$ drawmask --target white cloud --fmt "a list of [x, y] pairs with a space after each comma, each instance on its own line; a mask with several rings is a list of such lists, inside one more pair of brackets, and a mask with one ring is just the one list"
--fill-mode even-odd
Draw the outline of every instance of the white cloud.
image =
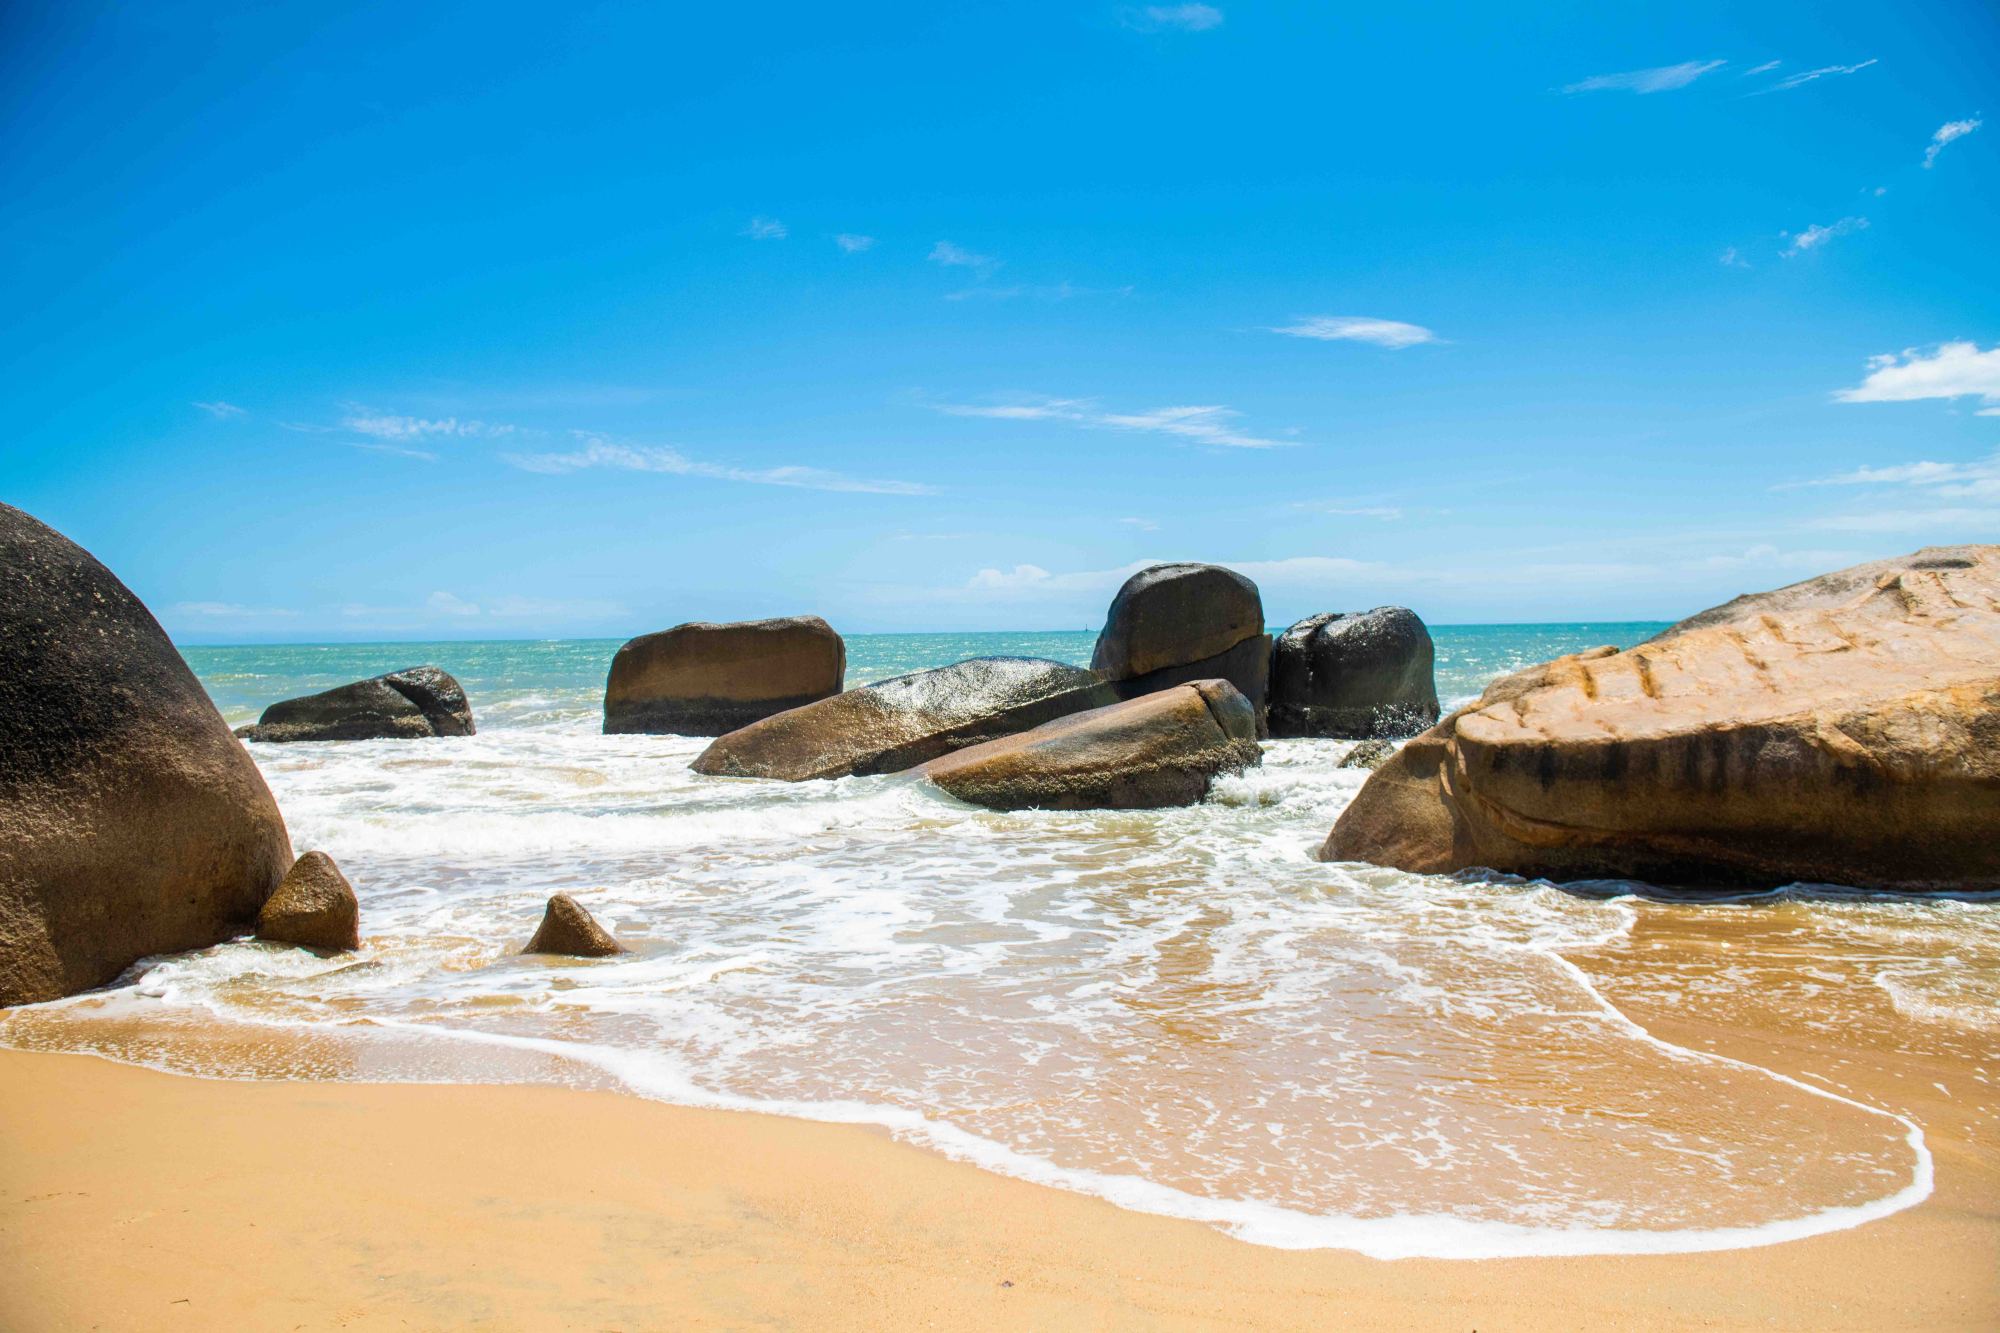
[[1206, 445], [1236, 448], [1276, 448], [1294, 443], [1245, 434], [1230, 423], [1242, 414], [1221, 405], [1170, 406], [1137, 413], [1104, 412], [1088, 399], [1043, 399], [1036, 402], [987, 406], [953, 404], [939, 405], [936, 409], [948, 415], [1018, 421], [1052, 421], [1087, 428], [1164, 434]]
[[1370, 505], [1343, 506], [1338, 505], [1309, 506], [1317, 512], [1335, 516], [1369, 518], [1384, 521], [1395, 521], [1404, 517], [1405, 512], [1402, 508], [1394, 506]]
[[914, 482], [860, 479], [823, 469], [793, 465], [759, 469], [749, 469], [694, 460], [671, 448], [625, 445], [585, 432], [573, 432], [581, 447], [567, 452], [502, 455], [505, 462], [521, 470], [546, 475], [559, 475], [596, 468], [687, 476], [743, 483], [836, 492], [916, 496], [937, 494], [935, 487]]
[[349, 447], [360, 450], [410, 458], [421, 461], [432, 462], [438, 461], [440, 456], [433, 451], [410, 448], [384, 442], [363, 442], [350, 442]]
[[1831, 239], [1869, 228], [1868, 218], [1862, 217], [1844, 217], [1830, 224], [1814, 224], [1797, 233], [1780, 232], [1780, 238], [1790, 237], [1790, 243], [1781, 253], [1788, 258], [1796, 257], [1822, 246]]
[[1937, 157], [1944, 147], [1956, 140], [1970, 134], [1984, 124], [1982, 119], [1967, 119], [1945, 123], [1935, 132], [1925, 153], [1923, 165], [1926, 169], [1932, 168]]
[[173, 616], [214, 620], [238, 620], [289, 619], [298, 617], [300, 613], [293, 609], [253, 607], [241, 604], [217, 601], [184, 601], [173, 604], [168, 613]]
[[995, 568], [980, 569], [968, 582], [968, 587], [988, 589], [1014, 589], [1045, 585], [1051, 578], [1050, 572], [1036, 565], [1023, 563], [1015, 565], [1011, 571], [1005, 571]]
[[939, 240], [927, 257], [930, 261], [946, 267], [967, 267], [982, 271], [988, 271], [999, 266], [999, 261], [991, 257], [974, 253], [950, 241]]
[[1689, 61], [1674, 65], [1592, 76], [1562, 88], [1567, 93], [1610, 91], [1625, 91], [1640, 94], [1649, 94], [1678, 89], [1687, 86], [1703, 75], [1723, 66], [1726, 62], [1722, 60]]
[[1910, 486], [1941, 497], [2000, 500], [2000, 452], [1986, 459], [1963, 463], [1943, 463], [1927, 461], [1879, 467], [1865, 466], [1829, 476], [1778, 488], [1867, 486], [1874, 487]]
[[1779, 67], [1783, 62], [1779, 60], [1770, 60], [1746, 70], [1738, 77], [1750, 77], [1772, 71]]
[[1175, 5], [1146, 7], [1124, 11], [1120, 19], [1126, 26], [1139, 31], [1175, 30], [1193, 32], [1206, 31], [1220, 26], [1224, 21], [1223, 12], [1209, 5], [1200, 3], [1186, 3]]
[[1066, 281], [1055, 284], [1041, 285], [1013, 285], [1002, 287], [983, 285], [947, 293], [943, 299], [954, 301], [982, 299], [1003, 300], [1024, 297], [1053, 302], [1065, 301], [1075, 297], [1107, 296], [1118, 297], [1129, 296], [1135, 289], [1130, 285], [1112, 288], [1096, 288], [1079, 286]]
[[191, 405], [218, 419], [229, 419], [246, 415], [246, 409], [228, 402], [219, 400], [214, 402], [195, 401]]
[[1732, 246], [1725, 249], [1719, 257], [1719, 263], [1725, 267], [1750, 268], [1749, 263], [1741, 257], [1737, 248]]
[[[1114, 568], [1056, 573], [1030, 563], [1017, 563], [1010, 569], [992, 567], [979, 569], [963, 586], [966, 591], [989, 594], [1031, 594], [1092, 593], [1108, 598], [1130, 575], [1166, 561], [1158, 557], [1133, 561]], [[1380, 568], [1377, 564], [1342, 557], [1300, 556], [1271, 560], [1227, 560], [1219, 562], [1263, 585], [1284, 589], [1322, 588]]]
[[2000, 508], [1985, 509], [1946, 507], [1946, 508], [1882, 510], [1831, 516], [1810, 521], [1805, 526], [1820, 530], [1875, 533], [1913, 532], [1935, 534], [1945, 531], [1989, 530], [2000, 535]]
[[1296, 337], [1329, 341], [1340, 340], [1365, 342], [1392, 349], [1400, 349], [1421, 344], [1440, 341], [1431, 329], [1399, 321], [1357, 316], [1311, 316], [1299, 318], [1293, 325], [1273, 327], [1269, 331]]
[[851, 254], [867, 251], [875, 245], [876, 237], [851, 233], [839, 233], [834, 238], [834, 243], [843, 251]]
[[1929, 353], [1907, 348], [1900, 356], [1891, 354], [1870, 358], [1870, 371], [1860, 385], [1834, 393], [1835, 400], [1843, 402], [1883, 402], [1978, 397], [1983, 405], [1980, 415], [2000, 415], [2000, 344], [1983, 352], [1971, 341], [1942, 343]]
[[1789, 76], [1763, 91], [1775, 92], [1793, 89], [1825, 77], [1850, 75], [1878, 63], [1877, 59], [1871, 58], [1852, 65], [1838, 65], [1823, 67]]
[[442, 615], [460, 618], [477, 616], [481, 614], [480, 606], [445, 591], [432, 592], [425, 602], [429, 610]]
[[432, 437], [455, 438], [497, 438], [513, 434], [516, 427], [448, 417], [433, 419], [402, 415], [381, 413], [350, 405], [349, 415], [340, 422], [340, 428], [384, 441], [412, 441]]
[[1149, 519], [1138, 517], [1124, 517], [1117, 520], [1121, 525], [1130, 526], [1142, 531], [1158, 531], [1158, 523]]
[[761, 215], [752, 218], [739, 234], [758, 240], [785, 239], [790, 234], [787, 226], [779, 220]]

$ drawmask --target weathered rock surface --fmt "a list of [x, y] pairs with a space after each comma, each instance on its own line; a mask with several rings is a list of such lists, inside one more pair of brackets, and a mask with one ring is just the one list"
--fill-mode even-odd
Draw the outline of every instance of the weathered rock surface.
[[715, 736], [842, 692], [845, 667], [844, 641], [823, 619], [807, 616], [721, 624], [695, 622], [630, 640], [614, 656], [606, 688], [603, 729], [607, 733], [650, 733]]
[[1386, 739], [1374, 738], [1361, 741], [1335, 766], [1340, 769], [1362, 769], [1373, 770], [1378, 768], [1394, 755], [1394, 745]]
[[1416, 734], [1437, 722], [1440, 711], [1435, 689], [1433, 641], [1420, 618], [1403, 607], [1382, 607], [1363, 613], [1325, 613], [1302, 620], [1278, 637], [1272, 655], [1268, 714], [1270, 735], [1282, 737], [1402, 737]]
[[1134, 809], [1189, 805], [1204, 799], [1216, 775], [1239, 772], [1262, 761], [1254, 712], [1242, 694], [1226, 680], [1204, 680], [1066, 717], [1022, 733], [986, 742], [925, 763], [918, 772], [955, 797], [993, 809]]
[[256, 936], [260, 939], [333, 952], [358, 949], [358, 901], [351, 885], [328, 854], [316, 850], [299, 857], [257, 915]]
[[693, 762], [695, 772], [712, 775], [778, 778], [794, 781], [901, 771], [952, 751], [1028, 729], [1062, 716], [1118, 701], [1114, 689], [1091, 671], [1046, 659], [988, 656], [876, 683], [770, 717], [717, 739]]
[[75, 544], [18, 509], [0, 504], [0, 1007], [49, 1000], [107, 982], [141, 956], [206, 947], [246, 930], [293, 860], [281, 814], [257, 769], [152, 615], [113, 574]]
[[1129, 699], [1198, 679], [1226, 678], [1247, 698], [1262, 730], [1272, 645], [1264, 629], [1261, 596], [1252, 580], [1224, 567], [1195, 563], [1154, 565], [1129, 577], [1114, 598], [1093, 652], [1092, 669], [1117, 685], [1120, 696]]
[[543, 919], [522, 953], [530, 955], [543, 954], [596, 958], [625, 953], [626, 949], [569, 895], [558, 893], [548, 900]]
[[1937, 548], [1836, 573], [1705, 612], [1630, 650], [1601, 649], [1557, 660], [1497, 681], [1479, 700], [1413, 740], [1371, 778], [1333, 828], [1322, 855], [1435, 873], [1479, 866], [1555, 879], [1626, 877], [1674, 884], [1773, 886], [1802, 880], [1898, 890], [2000, 889], [2000, 546]]
[[473, 735], [475, 728], [470, 706], [457, 680], [439, 668], [425, 664], [274, 704], [266, 708], [258, 723], [236, 729], [237, 737], [263, 742], [377, 739], [416, 739]]

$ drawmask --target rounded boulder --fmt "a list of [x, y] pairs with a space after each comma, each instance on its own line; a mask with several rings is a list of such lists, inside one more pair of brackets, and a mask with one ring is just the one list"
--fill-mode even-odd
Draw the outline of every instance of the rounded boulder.
[[1381, 607], [1361, 613], [1325, 613], [1302, 620], [1278, 637], [1272, 655], [1268, 717], [1270, 734], [1280, 737], [1399, 738], [1416, 734], [1437, 722], [1439, 709], [1435, 686], [1433, 641], [1420, 617], [1403, 607]]
[[844, 685], [845, 641], [822, 618], [806, 616], [728, 623], [693, 622], [630, 640], [615, 654], [606, 686], [603, 730], [608, 734], [646, 733], [715, 736], [840, 693]]

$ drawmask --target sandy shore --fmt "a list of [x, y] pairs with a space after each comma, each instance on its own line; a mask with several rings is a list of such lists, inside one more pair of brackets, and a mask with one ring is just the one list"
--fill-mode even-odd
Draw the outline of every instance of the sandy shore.
[[0, 1052], [0, 1322], [9, 1331], [94, 1328], [364, 1328], [973, 1327], [1285, 1326], [1500, 1329], [1640, 1327], [1990, 1328], [2000, 1324], [2000, 1211], [1988, 1152], [1934, 1132], [1941, 1190], [1927, 1205], [1854, 1231], [1768, 1248], [1681, 1257], [1384, 1263], [1338, 1252], [1284, 1252], [1247, 1245], [1200, 1225], [1153, 1217], [949, 1162], [870, 1130], [665, 1106], [626, 1096], [555, 1088], [226, 1082], [179, 1077], [78, 1056]]

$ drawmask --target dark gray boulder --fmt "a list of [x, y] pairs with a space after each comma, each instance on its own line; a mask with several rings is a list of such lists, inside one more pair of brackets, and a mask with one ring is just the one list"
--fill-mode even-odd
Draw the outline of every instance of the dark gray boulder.
[[985, 657], [883, 681], [775, 715], [718, 738], [693, 762], [695, 772], [709, 775], [775, 778], [794, 781], [902, 771], [957, 749], [1031, 728], [1049, 720], [1118, 701], [1117, 692], [1092, 671], [1049, 660], [1013, 657]]
[[1196, 680], [1214, 678], [1229, 680], [1249, 703], [1263, 727], [1271, 647], [1264, 629], [1261, 596], [1253, 581], [1225, 567], [1195, 563], [1154, 565], [1131, 576], [1115, 595], [1093, 653], [1092, 668], [1116, 685], [1122, 698], [1132, 698]]
[[475, 728], [470, 706], [457, 680], [439, 668], [426, 664], [269, 705], [257, 724], [238, 728], [235, 734], [243, 739], [264, 742], [419, 738], [473, 736]]
[[805, 616], [723, 624], [695, 622], [633, 639], [622, 646], [612, 661], [606, 688], [603, 729], [607, 734], [645, 733], [716, 736], [775, 714], [838, 694], [844, 685], [845, 642], [822, 618]]
[[1279, 737], [1395, 738], [1417, 734], [1439, 720], [1439, 706], [1435, 688], [1433, 642], [1421, 619], [1403, 607], [1382, 607], [1362, 613], [1322, 613], [1298, 622], [1279, 637], [1272, 655], [1269, 707], [1269, 734]]
[[328, 952], [349, 951], [359, 948], [357, 895], [330, 855], [316, 850], [299, 857], [257, 915], [256, 936], [261, 940], [299, 945]]
[[0, 1008], [49, 1000], [107, 982], [140, 957], [205, 947], [245, 932], [294, 859], [284, 823], [263, 779], [165, 633], [130, 590], [87, 552], [20, 510], [0, 504]]
[[918, 772], [954, 797], [992, 809], [1145, 809], [1189, 805], [1204, 799], [1217, 775], [1239, 772], [1262, 761], [1254, 712], [1240, 692], [1224, 680], [1202, 680], [1056, 720], [1027, 731], [982, 743], [926, 763]]
[[628, 951], [589, 912], [568, 895], [559, 893], [548, 898], [543, 919], [522, 953], [596, 958], [614, 956]]

